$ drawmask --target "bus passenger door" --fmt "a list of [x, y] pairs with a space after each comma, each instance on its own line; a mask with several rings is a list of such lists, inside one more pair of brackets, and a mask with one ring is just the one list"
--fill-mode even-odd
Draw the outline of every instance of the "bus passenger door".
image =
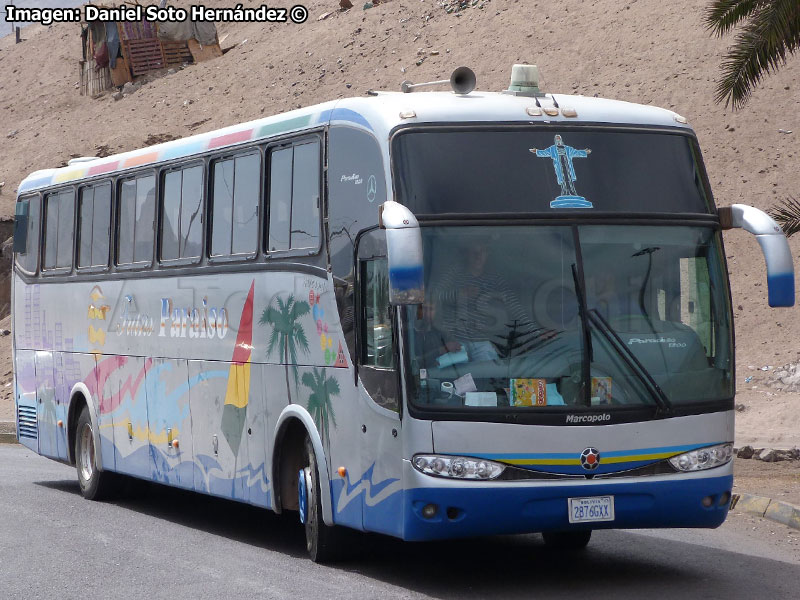
[[192, 422], [190, 411], [189, 377], [187, 360], [182, 359], [154, 358], [146, 370], [147, 410], [152, 461], [152, 480], [193, 490], [194, 484]]
[[[363, 470], [360, 483], [363, 488], [363, 523], [366, 530], [395, 535], [402, 534], [403, 523], [400, 518], [402, 498], [402, 457], [399, 383], [393, 323], [393, 310], [388, 301], [388, 269], [385, 253], [371, 251], [369, 243], [359, 243], [359, 385], [359, 397], [361, 424], [361, 451]], [[383, 231], [374, 231], [370, 236], [383, 236]]]

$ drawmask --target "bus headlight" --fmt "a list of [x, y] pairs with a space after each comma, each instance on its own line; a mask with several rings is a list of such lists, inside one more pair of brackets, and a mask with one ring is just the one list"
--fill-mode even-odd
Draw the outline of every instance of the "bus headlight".
[[669, 459], [670, 464], [678, 471], [687, 472], [703, 470], [718, 467], [730, 462], [733, 456], [733, 443], [726, 443], [697, 449], [673, 457]]
[[485, 459], [444, 455], [417, 455], [412, 458], [412, 463], [416, 469], [425, 474], [429, 475], [452, 478], [476, 480], [490, 480], [499, 477], [505, 469], [505, 465]]

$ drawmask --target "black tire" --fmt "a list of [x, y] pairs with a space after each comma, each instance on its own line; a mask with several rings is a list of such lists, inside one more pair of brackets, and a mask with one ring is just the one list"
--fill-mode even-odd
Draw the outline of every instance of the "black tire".
[[592, 530], [579, 530], [577, 531], [565, 531], [543, 532], [542, 535], [546, 545], [555, 549], [566, 551], [579, 551], [585, 549], [591, 539]]
[[319, 471], [313, 446], [310, 439], [306, 437], [305, 444], [305, 461], [308, 485], [307, 486], [307, 503], [305, 523], [305, 533], [307, 550], [312, 561], [319, 563], [325, 563], [332, 562], [343, 557], [341, 540], [342, 532], [339, 527], [325, 525], [322, 514]]
[[87, 500], [101, 500], [109, 498], [116, 489], [116, 483], [115, 474], [98, 470], [95, 464], [95, 455], [94, 434], [88, 408], [84, 405], [79, 416], [76, 430], [75, 447], [75, 461], [81, 493]]

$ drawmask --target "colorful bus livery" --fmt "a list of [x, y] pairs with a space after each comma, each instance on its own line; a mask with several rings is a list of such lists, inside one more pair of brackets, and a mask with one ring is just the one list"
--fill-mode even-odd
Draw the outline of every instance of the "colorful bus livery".
[[97, 500], [117, 491], [119, 477], [132, 476], [282, 511], [298, 511], [314, 561], [335, 557], [342, 527], [420, 540], [501, 533], [543, 532], [548, 543], [582, 547], [596, 528], [718, 526], [727, 514], [732, 483], [733, 397], [733, 328], [721, 230], [741, 226], [757, 236], [767, 262], [770, 305], [794, 303], [793, 264], [781, 231], [763, 212], [741, 205], [714, 207], [694, 133], [671, 111], [600, 99], [540, 93], [528, 67], [517, 67], [508, 93], [475, 92], [455, 84], [455, 93], [383, 93], [328, 103], [137, 151], [34, 173], [21, 184], [17, 204], [13, 290], [15, 390], [19, 442], [45, 456], [75, 465], [83, 496]]

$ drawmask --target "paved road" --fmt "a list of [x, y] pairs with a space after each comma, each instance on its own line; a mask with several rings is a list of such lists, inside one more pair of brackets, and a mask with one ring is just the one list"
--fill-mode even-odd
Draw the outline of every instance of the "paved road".
[[546, 551], [538, 535], [428, 544], [407, 544], [378, 536], [360, 536], [355, 543], [363, 549], [360, 559], [334, 567], [315, 565], [305, 558], [301, 531], [295, 520], [238, 504], [155, 486], [143, 486], [133, 497], [112, 503], [87, 502], [81, 498], [73, 469], [42, 458], [17, 445], [0, 445], [0, 597], [5, 599], [62, 598], [112, 599], [301, 598], [560, 598], [797, 598], [800, 587], [800, 549], [795, 531], [737, 514], [716, 531], [626, 532], [596, 532], [588, 551], [578, 557], [558, 556]]

